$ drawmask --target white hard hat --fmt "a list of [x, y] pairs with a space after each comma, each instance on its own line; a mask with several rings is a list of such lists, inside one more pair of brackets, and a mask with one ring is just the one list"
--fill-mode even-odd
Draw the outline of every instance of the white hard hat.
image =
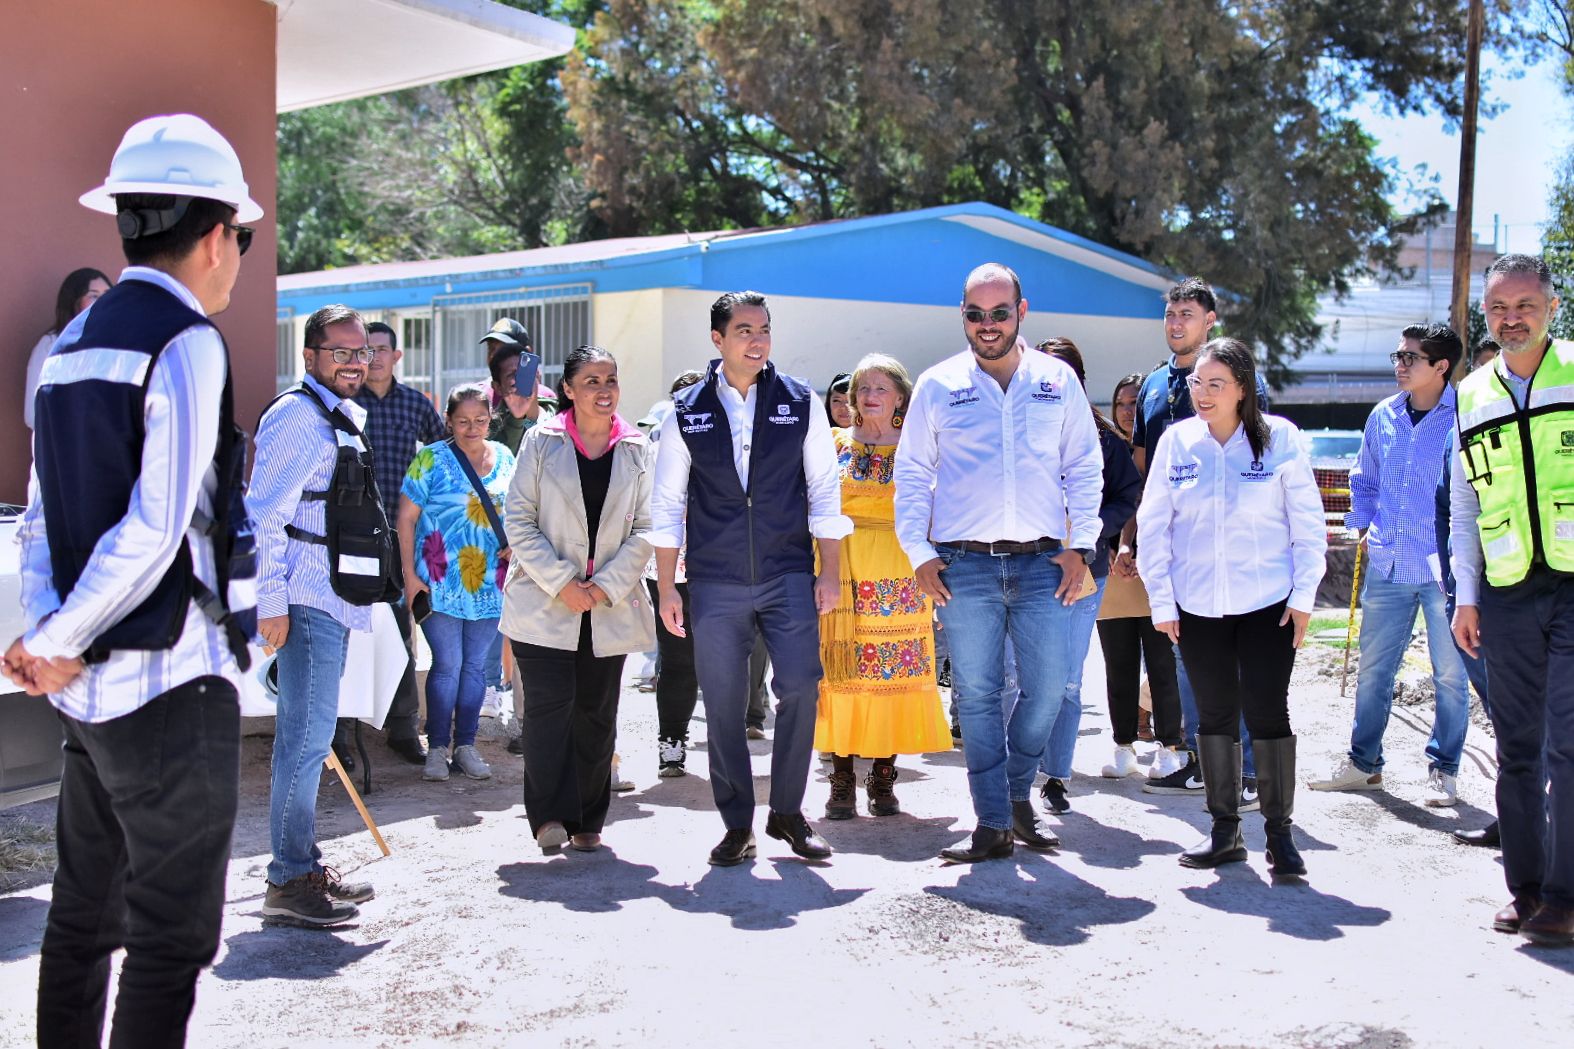
[[250, 197], [237, 154], [226, 139], [202, 119], [189, 113], [149, 117], [128, 128], [112, 160], [107, 182], [79, 197], [81, 205], [106, 214], [117, 214], [116, 194], [167, 194], [214, 199], [235, 207], [240, 223], [262, 218], [264, 209]]

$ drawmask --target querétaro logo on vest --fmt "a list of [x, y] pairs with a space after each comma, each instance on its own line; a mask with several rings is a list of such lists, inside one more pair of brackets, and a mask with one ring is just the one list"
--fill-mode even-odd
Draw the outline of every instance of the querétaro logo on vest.
[[693, 413], [681, 413], [683, 422], [680, 428], [684, 433], [697, 433], [706, 432], [714, 429], [711, 412], [695, 412]]
[[1038, 389], [1031, 394], [1031, 399], [1036, 402], [1051, 404], [1057, 404], [1061, 402], [1062, 396], [1054, 381], [1039, 381]]
[[1571, 454], [1574, 450], [1574, 430], [1562, 430], [1560, 436], [1560, 441], [1561, 447], [1558, 454]]
[[799, 416], [792, 413], [791, 404], [780, 403], [776, 407], [776, 414], [767, 417], [772, 424], [786, 425], [794, 424], [799, 421]]

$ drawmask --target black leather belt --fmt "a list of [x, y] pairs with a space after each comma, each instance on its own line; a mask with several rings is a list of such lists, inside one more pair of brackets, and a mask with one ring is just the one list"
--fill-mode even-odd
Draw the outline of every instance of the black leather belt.
[[950, 546], [969, 552], [988, 554], [992, 556], [1002, 556], [1018, 554], [1033, 554], [1058, 551], [1063, 548], [1062, 540], [1047, 537], [1043, 537], [1035, 540], [1025, 541], [1003, 541], [985, 542], [966, 540], [942, 542], [936, 545]]

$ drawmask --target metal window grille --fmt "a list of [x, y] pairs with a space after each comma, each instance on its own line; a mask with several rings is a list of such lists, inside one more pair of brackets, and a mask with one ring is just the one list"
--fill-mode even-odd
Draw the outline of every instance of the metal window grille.
[[297, 344], [294, 310], [289, 308], [276, 308], [276, 392], [280, 392], [300, 379], [303, 360]]
[[541, 381], [551, 387], [560, 379], [566, 354], [571, 348], [591, 341], [590, 306], [591, 285], [585, 283], [542, 288], [528, 288], [435, 297], [429, 331], [435, 338], [432, 361], [439, 396], [460, 382], [488, 382], [489, 378], [485, 350], [479, 342], [495, 321], [508, 316], [520, 321], [530, 333], [535, 351], [543, 358]]

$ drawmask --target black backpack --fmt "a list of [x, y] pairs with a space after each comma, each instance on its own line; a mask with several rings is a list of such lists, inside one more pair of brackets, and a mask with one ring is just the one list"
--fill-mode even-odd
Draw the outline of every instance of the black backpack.
[[304, 382], [280, 395], [303, 394], [335, 430], [355, 437], [358, 450], [340, 441], [333, 473], [327, 490], [302, 492], [302, 501], [320, 500], [325, 502], [325, 537], [288, 525], [285, 533], [294, 539], [327, 547], [330, 582], [335, 594], [349, 604], [360, 606], [400, 600], [404, 583], [396, 534], [388, 521], [374, 476], [372, 450], [359, 429], [337, 408], [331, 411]]

